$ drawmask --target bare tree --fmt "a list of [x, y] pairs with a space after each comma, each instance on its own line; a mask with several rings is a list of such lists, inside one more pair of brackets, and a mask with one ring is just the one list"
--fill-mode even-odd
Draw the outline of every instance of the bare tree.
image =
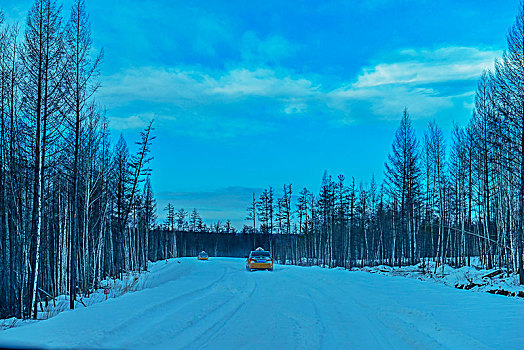
[[[395, 256], [400, 267], [402, 260], [401, 254], [403, 247], [402, 245], [409, 241], [411, 263], [415, 262], [415, 231], [413, 226], [414, 212], [418, 195], [420, 170], [419, 164], [420, 160], [419, 147], [411, 123], [407, 109], [405, 109], [393, 143], [392, 152], [388, 157], [385, 173], [389, 192], [394, 202], [398, 214], [399, 228], [395, 233], [393, 241], [393, 260]], [[404, 231], [407, 237], [403, 236]]]

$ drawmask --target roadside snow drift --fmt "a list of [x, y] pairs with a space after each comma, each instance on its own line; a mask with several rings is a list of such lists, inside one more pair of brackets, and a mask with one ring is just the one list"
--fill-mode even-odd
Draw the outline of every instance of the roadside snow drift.
[[476, 348], [521, 349], [524, 342], [524, 303], [521, 299], [455, 289], [447, 286], [412, 279], [359, 272], [275, 265], [275, 272], [262, 271], [246, 272], [243, 259], [212, 258], [208, 261], [198, 261], [195, 257], [158, 262], [152, 265], [148, 280], [149, 288], [73, 311], [64, 312], [51, 319], [0, 332], [0, 346], [17, 346], [87, 348], [238, 349], [320, 349], [353, 348], [377, 349], [434, 348]]

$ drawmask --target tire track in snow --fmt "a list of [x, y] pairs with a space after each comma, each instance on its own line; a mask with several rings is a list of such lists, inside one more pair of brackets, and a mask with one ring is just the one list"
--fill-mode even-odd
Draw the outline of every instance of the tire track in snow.
[[[240, 303], [237, 303], [239, 294], [231, 293], [225, 294], [223, 290], [216, 293], [224, 299], [213, 305], [200, 304], [196, 303], [198, 308], [200, 306], [199, 312], [192, 311], [193, 318], [184, 320], [170, 329], [165, 329], [161, 336], [162, 339], [158, 339], [158, 329], [156, 333], [154, 348], [174, 348], [181, 349], [190, 347], [194, 348], [196, 343], [202, 343], [201, 338], [205, 337], [204, 343], [213, 337], [225, 325], [226, 321], [235, 315], [252, 295], [256, 289], [256, 282], [249, 293], [243, 293]], [[193, 300], [187, 305], [183, 305], [179, 311], [184, 308], [196, 304]], [[206, 325], [206, 322], [211, 322], [211, 325]], [[235, 305], [231, 307], [226, 307], [231, 304]]]
[[[474, 339], [442, 325], [437, 322], [432, 315], [418, 309], [403, 306], [386, 294], [373, 295], [381, 298], [380, 302], [366, 299], [364, 292], [369, 289], [369, 285], [354, 284], [348, 285], [334, 285], [324, 279], [308, 286], [316, 290], [325, 298], [333, 300], [336, 294], [346, 296], [342, 302], [350, 303], [351, 307], [344, 307], [343, 309], [355, 310], [352, 312], [359, 315], [359, 322], [366, 321], [358, 327], [373, 335], [377, 345], [386, 349], [397, 348], [427, 348], [431, 349], [452, 348], [468, 348], [475, 347], [483, 350], [486, 346]], [[354, 290], [362, 289], [362, 293], [349, 292], [352, 285]], [[319, 283], [330, 283], [328, 290], [322, 285], [315, 285]], [[329, 314], [340, 313], [337, 309], [333, 309]], [[328, 294], [334, 293], [331, 298]], [[335, 293], [337, 289], [341, 292]]]
[[[161, 312], [163, 315], [166, 308], [171, 304], [176, 302], [178, 303], [186, 299], [190, 299], [195, 296], [195, 295], [208, 290], [222, 281], [225, 277], [228, 269], [224, 269], [220, 277], [214, 280], [210, 283], [204, 286], [179, 295], [174, 296], [166, 300], [165, 299], [141, 310], [137, 313], [133, 313], [131, 317], [125, 319], [115, 326], [104, 331], [101, 337], [95, 340], [99, 345], [103, 346], [111, 339], [118, 338], [118, 333], [125, 334], [129, 333], [129, 328], [135, 326], [140, 327], [144, 324], [142, 322], [144, 318], [148, 317], [153, 313]], [[176, 280], [181, 277], [178, 277], [173, 279]]]
[[257, 289], [257, 282], [258, 281], [254, 280], [254, 285], [251, 291], [248, 296], [243, 298], [242, 302], [237, 305], [233, 310], [214, 323], [211, 327], [207, 328], [197, 339], [205, 337], [204, 342], [195, 342], [195, 344], [191, 344], [185, 348], [195, 347], [198, 348], [204, 348], [208, 346], [212, 341], [228, 323], [227, 320], [230, 320], [237, 314], [246, 307], [247, 300], [251, 299]]
[[[189, 327], [193, 325], [194, 320], [188, 320], [185, 325], [178, 327], [177, 331], [173, 331], [172, 325], [174, 320], [180, 320], [180, 316], [191, 315], [188, 312], [184, 313], [184, 309], [194, 305], [204, 305], [209, 299], [213, 299], [217, 294], [221, 293], [219, 287], [225, 284], [224, 282], [228, 280], [230, 276], [225, 276], [225, 278], [221, 278], [218, 283], [213, 283], [210, 287], [199, 289], [200, 294], [192, 293], [176, 300], [176, 305], [165, 309], [158, 317], [154, 317], [155, 321], [151, 323], [141, 322], [147, 326], [137, 334], [123, 343], [123, 347], [133, 348], [137, 343], [147, 346], [152, 347], [160, 342], [169, 340]], [[226, 272], [231, 269], [227, 268]], [[154, 338], [150, 337], [154, 334]], [[193, 309], [191, 312], [194, 313]]]
[[[384, 328], [394, 332], [397, 339], [400, 339], [408, 346], [416, 348], [433, 348], [437, 349], [450, 347], [453, 348], [468, 348], [475, 347], [481, 349], [487, 348], [485, 345], [470, 337], [455, 330], [438, 323], [432, 314], [413, 307], [400, 304], [398, 300], [393, 299], [388, 295], [376, 295], [381, 297], [381, 302], [371, 301], [364, 303], [362, 299], [353, 298], [352, 300], [363, 310], [371, 310], [375, 316], [372, 320], [369, 312], [365, 313], [366, 317], [375, 324], [379, 323]], [[361, 285], [360, 288], [367, 288], [369, 285]]]
[[320, 313], [319, 309], [318, 304], [315, 299], [309, 291], [307, 291], [307, 295], [308, 295], [313, 306], [315, 313], [315, 317], [317, 321], [317, 325], [318, 323], [320, 325], [320, 329], [318, 331], [318, 341], [319, 349], [322, 349], [324, 344], [324, 335], [326, 331], [326, 328]]
[[[317, 306], [319, 312], [318, 316], [322, 323], [323, 334], [321, 348], [330, 348], [332, 345], [326, 343], [333, 339], [333, 331], [341, 331], [341, 333], [337, 336], [346, 335], [348, 339], [351, 339], [353, 348], [359, 346], [352, 342], [357, 340], [354, 335], [362, 336], [365, 333], [371, 333], [369, 338], [374, 339], [376, 345], [382, 348], [387, 349], [395, 348], [389, 340], [389, 335], [374, 322], [371, 318], [368, 311], [349, 294], [347, 289], [343, 288], [337, 284], [333, 284], [331, 280], [322, 279], [314, 281], [315, 283], [308, 284], [302, 281], [306, 288], [310, 288], [316, 291], [316, 297], [311, 296], [313, 303], [317, 304], [321, 295], [323, 302], [322, 308]], [[338, 306], [333, 303], [336, 301], [353, 304], [351, 308]], [[339, 310], [345, 310], [349, 309], [354, 311], [350, 314]], [[329, 320], [332, 325], [327, 326], [325, 320]], [[325, 284], [329, 284], [330, 286], [327, 290]], [[320, 282], [325, 285], [316, 285]], [[328, 329], [331, 335], [327, 336]], [[358, 325], [358, 330], [353, 327]], [[358, 315], [357, 319], [352, 315]], [[345, 321], [349, 325], [343, 325]], [[350, 326], [349, 321], [353, 321]], [[336, 340], [340, 343], [340, 338]]]
[[[249, 297], [254, 302], [248, 301], [244, 302], [234, 314], [227, 318], [227, 322], [220, 325], [207, 340], [203, 342], [195, 341], [195, 346], [202, 349], [211, 348], [220, 348], [220, 344], [227, 343], [226, 336], [236, 339], [238, 348], [243, 348], [259, 337], [264, 337], [264, 341], [272, 341], [280, 342], [283, 348], [308, 349], [316, 349], [323, 348], [325, 328], [318, 305], [312, 295], [301, 284], [297, 287], [299, 281], [293, 273], [287, 274], [293, 270], [288, 270], [284, 267], [280, 267], [270, 274], [264, 271], [257, 271], [241, 274], [240, 284], [248, 275], [256, 282], [262, 282], [263, 290], [258, 283], [259, 295], [254, 295], [256, 290], [251, 293]], [[289, 327], [289, 330], [284, 338], [278, 335], [281, 328]], [[255, 315], [260, 315], [253, 328], [252, 320]], [[262, 308], [259, 299], [263, 299], [265, 303]], [[257, 326], [259, 321], [261, 328]], [[285, 270], [285, 273], [278, 273]]]
[[377, 309], [378, 319], [384, 326], [392, 330], [396, 333], [408, 344], [416, 348], [433, 348], [437, 349], [444, 348], [469, 348], [488, 349], [488, 347], [474, 339], [466, 335], [444, 326], [438, 323], [431, 315], [416, 309], [407, 308], [399, 306], [397, 309]]

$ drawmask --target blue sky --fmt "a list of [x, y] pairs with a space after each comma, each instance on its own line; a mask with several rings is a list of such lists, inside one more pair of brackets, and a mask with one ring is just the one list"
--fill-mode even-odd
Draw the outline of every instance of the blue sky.
[[[448, 133], [453, 124], [464, 125], [471, 115], [476, 80], [485, 68], [490, 68], [505, 48], [505, 35], [515, 17], [519, 1], [381, 0], [344, 1], [210, 1], [86, 0], [91, 20], [94, 46], [105, 51], [98, 101], [107, 108], [114, 139], [123, 133], [130, 145], [151, 118], [155, 119], [155, 139], [152, 183], [158, 199], [159, 217], [167, 203], [190, 210], [195, 206], [208, 222], [229, 219], [240, 228], [252, 193], [272, 184], [280, 193], [283, 183], [292, 183], [296, 193], [304, 186], [317, 191], [324, 170], [334, 175], [342, 174], [368, 184], [372, 175], [382, 180], [383, 167], [404, 107], [408, 108], [420, 137], [430, 121], [435, 120]], [[1, 5], [8, 20], [23, 23], [32, 0], [4, 0]], [[67, 18], [71, 2], [64, 0], [64, 14]]]

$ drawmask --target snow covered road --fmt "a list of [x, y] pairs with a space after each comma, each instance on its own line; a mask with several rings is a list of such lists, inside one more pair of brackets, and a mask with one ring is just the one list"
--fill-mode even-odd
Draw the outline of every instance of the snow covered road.
[[263, 271], [245, 272], [244, 259], [212, 258], [206, 262], [197, 261], [195, 257], [153, 263], [148, 281], [150, 288], [97, 304], [90, 307], [62, 313], [52, 319], [5, 331], [0, 331], [0, 345], [29, 344], [33, 346], [79, 348], [91, 347], [110, 348], [218, 349], [327, 349], [344, 348], [387, 349], [478, 348], [522, 349], [524, 344], [524, 302], [514, 298], [460, 290], [437, 284], [413, 279], [358, 272], [276, 265], [274, 272]]

